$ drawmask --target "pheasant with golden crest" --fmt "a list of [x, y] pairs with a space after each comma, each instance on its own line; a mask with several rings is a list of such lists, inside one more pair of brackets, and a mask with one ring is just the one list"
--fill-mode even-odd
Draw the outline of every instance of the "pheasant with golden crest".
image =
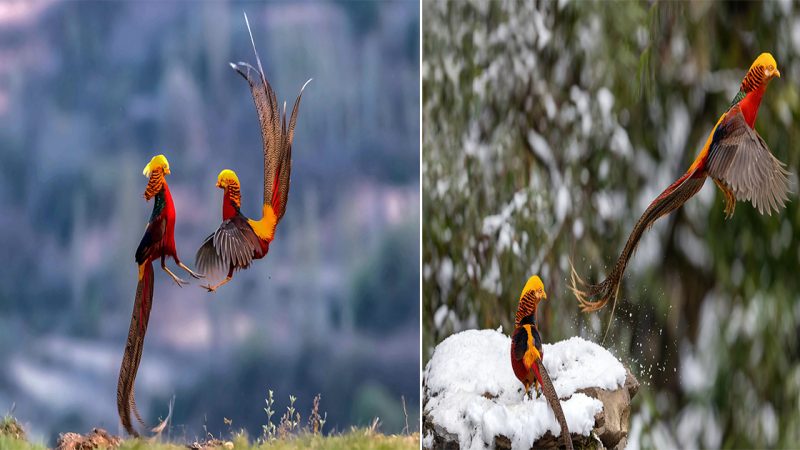
[[[166, 265], [166, 257], [172, 257], [178, 266], [195, 278], [203, 277], [194, 272], [181, 262], [177, 253], [174, 235], [175, 219], [176, 215], [173, 200], [165, 176], [170, 174], [169, 163], [164, 155], [156, 155], [145, 167], [142, 174], [149, 179], [144, 195], [145, 200], [154, 200], [153, 210], [144, 234], [136, 251], [135, 258], [138, 265], [138, 282], [133, 310], [127, 339], [120, 370], [117, 389], [117, 401], [118, 413], [123, 426], [128, 433], [134, 436], [139, 435], [132, 425], [131, 412], [133, 412], [139, 423], [145, 426], [135, 403], [134, 386], [142, 355], [145, 336], [152, 307], [154, 276], [152, 262], [161, 259], [161, 268], [180, 286], [187, 283], [175, 275]], [[170, 416], [150, 431], [160, 433]]]
[[567, 449], [573, 449], [571, 437], [558, 396], [543, 362], [542, 339], [536, 324], [536, 315], [539, 302], [548, 298], [542, 282], [538, 276], [534, 275], [528, 279], [520, 297], [519, 304], [515, 317], [515, 327], [511, 337], [511, 363], [515, 376], [523, 383], [525, 390], [525, 395], [532, 396], [531, 386], [536, 393], [540, 388], [552, 410], [561, 428], [561, 434]]
[[219, 173], [216, 186], [223, 189], [222, 222], [216, 231], [207, 237], [196, 254], [196, 265], [201, 272], [218, 276], [225, 275], [224, 279], [215, 285], [209, 284], [202, 286], [211, 293], [231, 280], [235, 271], [248, 268], [254, 260], [261, 259], [267, 254], [278, 223], [285, 214], [290, 184], [292, 144], [297, 116], [302, 93], [308, 82], [301, 88], [287, 123], [285, 102], [281, 115], [274, 91], [265, 76], [255, 45], [246, 14], [245, 19], [256, 59], [258, 68], [242, 62], [231, 65], [249, 84], [259, 119], [263, 143], [264, 165], [264, 194], [261, 220], [250, 219], [241, 213], [241, 187], [235, 171], [225, 169]]
[[788, 200], [789, 188], [788, 172], [784, 164], [771, 153], [765, 142], [754, 128], [755, 121], [762, 98], [770, 81], [780, 75], [775, 59], [770, 53], [762, 53], [752, 64], [728, 110], [720, 117], [708, 137], [702, 149], [686, 173], [672, 184], [651, 203], [635, 225], [616, 263], [604, 281], [589, 286], [572, 270], [572, 290], [584, 312], [596, 311], [611, 301], [616, 301], [620, 283], [627, 265], [643, 234], [655, 221], [680, 207], [700, 190], [709, 176], [724, 194], [726, 217], [730, 218], [734, 212], [736, 201], [750, 201], [760, 214], [778, 212]]

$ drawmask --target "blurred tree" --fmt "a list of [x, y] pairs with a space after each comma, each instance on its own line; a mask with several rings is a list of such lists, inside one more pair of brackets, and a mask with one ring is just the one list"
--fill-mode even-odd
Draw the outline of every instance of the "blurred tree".
[[[800, 75], [800, 40], [790, 38], [800, 22], [800, 10], [793, 4], [626, 3], [624, 9], [601, 2], [428, 2], [423, 3], [423, 295], [424, 359], [445, 336], [464, 328], [510, 326], [517, 294], [529, 274], [541, 274], [551, 297], [539, 313], [548, 341], [576, 334], [597, 337], [609, 314], [582, 315], [566, 287], [570, 259], [582, 274], [599, 280], [619, 252], [631, 228], [649, 202], [689, 166], [719, 115], [727, 108], [752, 60], [763, 51], [772, 51], [784, 76], [769, 87], [756, 126], [774, 153], [792, 169], [794, 187], [800, 155], [790, 145], [800, 137], [800, 129], [791, 125], [800, 117], [800, 98], [794, 78]], [[800, 212], [795, 201], [778, 216], [760, 216], [750, 205], [740, 204], [732, 220], [724, 220], [723, 203], [710, 183], [682, 209], [657, 223], [644, 239], [627, 272], [608, 345], [625, 358], [645, 384], [633, 422], [632, 441], [643, 447], [784, 447], [796, 444], [800, 430], [800, 312], [796, 268], [800, 262]]]
[[369, 255], [361, 270], [357, 273], [353, 289], [353, 303], [356, 326], [375, 333], [380, 333], [396, 331], [411, 319], [418, 318], [418, 311], [410, 307], [402, 300], [419, 294], [418, 282], [419, 248], [414, 244], [418, 235], [418, 221], [414, 220], [410, 223], [396, 228], [386, 235], [378, 248]]

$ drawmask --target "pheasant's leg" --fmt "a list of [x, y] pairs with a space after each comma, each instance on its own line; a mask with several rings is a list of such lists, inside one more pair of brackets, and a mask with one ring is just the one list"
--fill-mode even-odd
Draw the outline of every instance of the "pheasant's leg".
[[714, 178], [715, 183], [723, 193], [725, 197], [725, 209], [724, 207], [725, 218], [728, 219], [733, 216], [736, 204], [736, 199], [733, 191], [729, 188], [723, 183]]
[[184, 264], [176, 257], [174, 258], [178, 266], [183, 269], [190, 274], [193, 278], [197, 279], [204, 278], [205, 276], [201, 274], [196, 273], [189, 268]]
[[234, 269], [235, 268], [231, 265], [228, 273], [226, 278], [224, 280], [217, 284], [213, 286], [209, 284], [201, 286], [204, 288], [209, 292], [215, 292], [218, 288], [227, 283], [231, 280], [233, 275]]
[[175, 281], [177, 285], [181, 287], [185, 284], [189, 284], [184, 280], [183, 280], [175, 275], [166, 265], [164, 256], [162, 256], [161, 259], [161, 268]]

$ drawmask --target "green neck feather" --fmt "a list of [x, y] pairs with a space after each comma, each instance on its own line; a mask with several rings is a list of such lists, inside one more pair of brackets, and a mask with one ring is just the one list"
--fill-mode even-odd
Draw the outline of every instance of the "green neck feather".
[[731, 107], [739, 103], [740, 101], [744, 99], [747, 93], [744, 90], [740, 89], [736, 96], [734, 98], [730, 106]]
[[164, 190], [159, 191], [154, 197], [154, 204], [153, 211], [150, 218], [151, 222], [159, 216], [163, 210], [166, 204]]

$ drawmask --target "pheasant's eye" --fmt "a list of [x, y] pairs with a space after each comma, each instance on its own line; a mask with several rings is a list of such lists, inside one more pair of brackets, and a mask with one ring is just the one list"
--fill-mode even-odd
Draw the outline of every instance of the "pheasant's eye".
[[770, 65], [767, 66], [767, 69], [770, 71], [774, 70], [774, 66], [770, 64]]

